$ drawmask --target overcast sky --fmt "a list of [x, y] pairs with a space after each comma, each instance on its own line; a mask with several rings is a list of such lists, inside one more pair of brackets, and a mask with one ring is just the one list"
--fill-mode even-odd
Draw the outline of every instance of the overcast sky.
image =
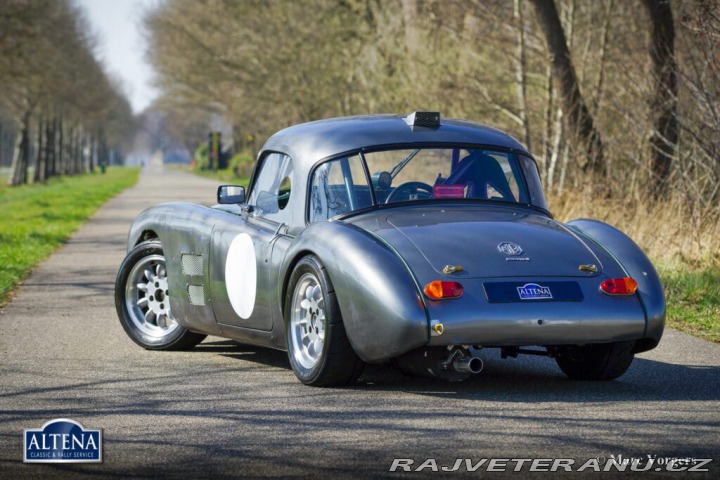
[[142, 19], [144, 12], [156, 5], [159, 0], [75, 0], [85, 11], [99, 42], [98, 48], [101, 61], [112, 76], [121, 79], [124, 89], [135, 113], [139, 113], [147, 107], [157, 95], [157, 91], [151, 86], [153, 70], [145, 60], [146, 43], [142, 31]]

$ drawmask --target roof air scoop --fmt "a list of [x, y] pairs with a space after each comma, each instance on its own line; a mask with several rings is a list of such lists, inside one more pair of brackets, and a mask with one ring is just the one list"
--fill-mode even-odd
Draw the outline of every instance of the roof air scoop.
[[417, 111], [404, 118], [405, 122], [410, 126], [414, 128], [417, 127], [421, 127], [435, 129], [440, 127], [440, 112]]

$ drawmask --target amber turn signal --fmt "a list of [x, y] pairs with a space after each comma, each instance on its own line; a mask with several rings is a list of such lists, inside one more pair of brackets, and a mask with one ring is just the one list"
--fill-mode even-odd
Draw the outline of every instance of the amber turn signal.
[[612, 295], [632, 295], [637, 291], [638, 285], [634, 279], [628, 277], [619, 278], [606, 280], [601, 283], [600, 287], [603, 292]]
[[439, 299], [456, 298], [461, 297], [465, 289], [460, 283], [456, 282], [435, 280], [427, 284], [424, 288], [424, 292], [426, 296], [432, 299], [441, 300]]

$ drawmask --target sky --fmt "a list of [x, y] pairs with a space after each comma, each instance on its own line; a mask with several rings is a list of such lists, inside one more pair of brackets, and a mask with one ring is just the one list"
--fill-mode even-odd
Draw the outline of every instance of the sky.
[[158, 3], [158, 0], [74, 0], [84, 10], [98, 41], [97, 55], [110, 75], [119, 79], [135, 113], [139, 113], [147, 107], [157, 95], [157, 90], [152, 86], [153, 70], [145, 59], [146, 42], [143, 36], [142, 18], [144, 13]]

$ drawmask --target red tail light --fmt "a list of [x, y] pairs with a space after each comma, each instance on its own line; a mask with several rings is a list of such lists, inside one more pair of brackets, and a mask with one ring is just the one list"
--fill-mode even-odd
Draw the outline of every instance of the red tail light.
[[464, 287], [458, 282], [436, 280], [427, 284], [424, 288], [424, 292], [429, 298], [438, 300], [440, 299], [453, 298], [457, 298], [463, 295]]
[[634, 279], [627, 277], [610, 279], [601, 283], [600, 287], [602, 291], [610, 295], [632, 295], [637, 291], [638, 285]]

